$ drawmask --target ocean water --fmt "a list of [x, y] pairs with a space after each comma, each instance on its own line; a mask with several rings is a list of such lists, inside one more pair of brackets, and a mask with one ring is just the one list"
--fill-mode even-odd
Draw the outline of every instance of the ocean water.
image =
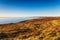
[[13, 18], [14, 17], [10, 18], [0, 18], [0, 24], [3, 24], [14, 23], [26, 20], [28, 20], [33, 19], [29, 17], [23, 18], [19, 17]]

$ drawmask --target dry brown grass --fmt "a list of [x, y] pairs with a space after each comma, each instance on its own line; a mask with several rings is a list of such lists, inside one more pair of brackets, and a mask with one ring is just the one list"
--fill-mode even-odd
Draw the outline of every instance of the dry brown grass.
[[13, 24], [6, 24], [0, 25], [0, 39], [9, 40], [60, 40], [60, 17], [45, 17], [43, 18], [39, 19], [41, 18], [36, 19], [28, 20], [20, 22]]

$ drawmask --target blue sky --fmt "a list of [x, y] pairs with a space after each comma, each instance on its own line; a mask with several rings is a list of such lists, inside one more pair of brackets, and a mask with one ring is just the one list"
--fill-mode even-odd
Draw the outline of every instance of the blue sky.
[[33, 16], [60, 16], [60, 0], [0, 0], [0, 17], [20, 17]]

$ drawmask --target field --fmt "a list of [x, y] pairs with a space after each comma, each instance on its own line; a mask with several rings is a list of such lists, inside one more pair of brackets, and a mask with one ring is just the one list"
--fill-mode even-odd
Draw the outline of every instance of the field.
[[60, 40], [60, 17], [44, 17], [40, 18], [37, 18], [29, 20], [23, 21], [16, 23], [4, 24], [0, 24], [0, 40]]

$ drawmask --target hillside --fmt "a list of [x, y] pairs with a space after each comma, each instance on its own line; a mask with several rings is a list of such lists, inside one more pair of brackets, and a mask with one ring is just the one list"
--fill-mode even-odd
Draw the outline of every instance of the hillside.
[[41, 18], [38, 18], [29, 20], [23, 21], [16, 23], [4, 24], [0, 24], [0, 40], [2, 39], [3, 40], [60, 40], [60, 17], [45, 17]]

